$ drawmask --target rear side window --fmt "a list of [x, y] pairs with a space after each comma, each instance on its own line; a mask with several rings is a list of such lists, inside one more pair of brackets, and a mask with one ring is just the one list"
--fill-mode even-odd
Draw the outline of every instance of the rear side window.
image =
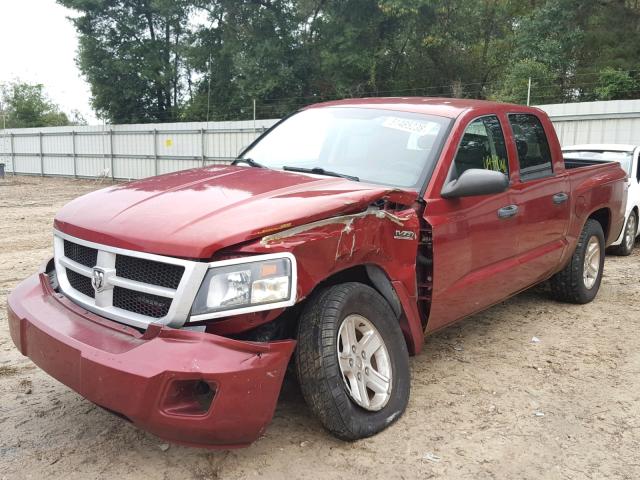
[[471, 122], [466, 128], [456, 154], [454, 161], [455, 170], [451, 178], [456, 179], [465, 171], [471, 169], [483, 169], [499, 171], [509, 175], [506, 147], [503, 132], [498, 118], [492, 115], [479, 118]]
[[545, 177], [553, 174], [552, 165], [552, 160], [548, 141], [540, 120], [535, 115], [527, 114], [510, 114], [509, 119], [514, 135], [517, 149], [520, 172], [523, 181]]

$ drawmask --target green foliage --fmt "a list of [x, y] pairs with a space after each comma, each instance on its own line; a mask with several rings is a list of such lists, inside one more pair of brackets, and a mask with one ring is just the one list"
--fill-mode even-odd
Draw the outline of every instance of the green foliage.
[[0, 126], [6, 125], [6, 128], [23, 128], [32, 127], [63, 126], [71, 124], [66, 114], [60, 111], [59, 107], [50, 101], [45, 94], [43, 85], [15, 82], [7, 85], [0, 90], [0, 109], [3, 116], [0, 120]]
[[521, 22], [515, 32], [516, 38], [516, 45], [515, 54], [516, 58], [531, 60], [543, 65], [561, 79], [569, 75], [575, 65], [580, 46], [583, 40], [584, 34], [579, 21], [580, 3], [573, 0], [549, 0], [536, 9], [531, 9], [530, 13], [522, 18]]
[[[224, 0], [208, 4], [207, 16], [210, 22], [192, 32], [189, 41], [189, 59], [193, 70], [202, 76], [183, 112], [182, 118], [200, 120], [212, 119], [219, 120], [245, 118], [251, 116], [253, 99], [260, 99], [264, 103], [267, 99], [294, 96], [302, 93], [299, 88], [304, 76], [305, 63], [300, 46], [297, 42], [298, 13], [291, 8], [291, 2], [281, 0], [261, 1], [241, 1]], [[281, 116], [297, 106], [293, 102], [270, 112], [270, 116]]]
[[539, 61], [529, 59], [525, 59], [514, 64], [505, 74], [504, 79], [499, 85], [491, 96], [491, 98], [511, 103], [526, 104], [529, 78], [532, 78], [531, 91], [531, 104], [535, 104], [550, 103], [557, 99], [562, 97], [562, 88], [557, 76], [546, 64]]
[[599, 86], [595, 88], [595, 92], [597, 100], [608, 100], [632, 98], [637, 97], [640, 93], [640, 82], [628, 73], [630, 72], [622, 71], [607, 67], [600, 73], [599, 82]]
[[[532, 104], [637, 96], [635, 70], [640, 49], [640, 7], [637, 1], [602, 0], [404, 0], [56, 0], [79, 14], [72, 20], [80, 36], [78, 64], [91, 85], [93, 106], [100, 115], [113, 122], [135, 122], [188, 120], [218, 120], [251, 118], [254, 98], [258, 105], [258, 118], [277, 118], [311, 102], [352, 96], [415, 95], [489, 98], [522, 103], [526, 102], [528, 78], [532, 78]], [[607, 66], [619, 72], [605, 74]]]
[[153, 121], [170, 121], [178, 118], [178, 107], [183, 95], [183, 85], [180, 79], [184, 72], [183, 51], [187, 46], [185, 39], [188, 32], [187, 25], [193, 2], [186, 0], [58, 0], [61, 5], [78, 11], [82, 14], [72, 20], [79, 34], [80, 41], [78, 66], [90, 83], [92, 94], [92, 104], [98, 115], [117, 123]]

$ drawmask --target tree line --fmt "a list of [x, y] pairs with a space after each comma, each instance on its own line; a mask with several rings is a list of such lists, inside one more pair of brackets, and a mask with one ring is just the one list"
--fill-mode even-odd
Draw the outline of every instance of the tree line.
[[75, 125], [83, 125], [87, 123], [79, 111], [73, 110], [68, 114], [62, 111], [59, 106], [49, 99], [42, 84], [31, 84], [18, 81], [0, 85], [0, 129]]
[[167, 0], [56, 0], [74, 11], [73, 23], [79, 36], [78, 66], [91, 86], [93, 108], [103, 119], [115, 123], [249, 119], [256, 99], [258, 118], [278, 118], [308, 103], [344, 97], [417, 95], [483, 98], [525, 103], [530, 77], [532, 104], [609, 99], [637, 98], [640, 94], [640, 0]]

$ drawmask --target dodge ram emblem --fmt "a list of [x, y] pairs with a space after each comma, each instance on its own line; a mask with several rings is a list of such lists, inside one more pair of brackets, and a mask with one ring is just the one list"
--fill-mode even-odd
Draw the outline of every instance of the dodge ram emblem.
[[96, 293], [99, 293], [103, 291], [105, 286], [105, 271], [98, 267], [94, 267], [92, 277], [92, 285]]

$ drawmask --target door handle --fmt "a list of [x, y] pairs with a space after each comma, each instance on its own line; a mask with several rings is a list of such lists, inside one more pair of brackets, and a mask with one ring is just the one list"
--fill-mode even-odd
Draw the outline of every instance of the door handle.
[[553, 203], [557, 205], [565, 202], [568, 200], [569, 196], [567, 193], [561, 192], [553, 195]]
[[499, 218], [509, 218], [515, 216], [518, 212], [519, 209], [517, 205], [508, 205], [501, 208], [497, 211], [497, 214]]

